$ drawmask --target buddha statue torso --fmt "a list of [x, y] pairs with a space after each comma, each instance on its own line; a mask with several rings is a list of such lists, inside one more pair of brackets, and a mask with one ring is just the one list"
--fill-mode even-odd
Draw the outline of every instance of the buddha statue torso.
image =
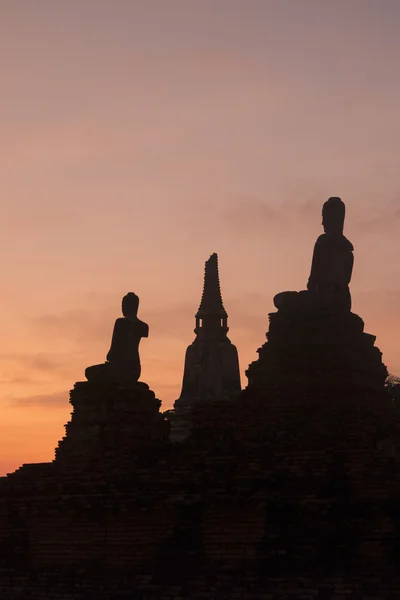
[[111, 362], [116, 361], [140, 363], [139, 352], [139, 344], [142, 337], [148, 337], [149, 326], [137, 318], [123, 318], [116, 319], [110, 349], [107, 355], [107, 360]]
[[314, 249], [311, 271], [307, 287], [311, 290], [325, 284], [347, 288], [350, 282], [352, 273], [354, 260], [353, 253], [353, 246], [349, 240], [343, 235], [339, 236], [323, 233], [317, 240]]

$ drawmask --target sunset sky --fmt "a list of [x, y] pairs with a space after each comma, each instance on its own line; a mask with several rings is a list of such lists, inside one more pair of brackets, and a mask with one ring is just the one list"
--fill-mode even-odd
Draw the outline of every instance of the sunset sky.
[[205, 259], [218, 252], [223, 299], [229, 315], [230, 338], [238, 347], [242, 375], [264, 341], [275, 292], [306, 287], [314, 241], [321, 232], [321, 205], [330, 195], [340, 195], [348, 207], [345, 233], [355, 246], [355, 266], [352, 284], [353, 310], [365, 319], [366, 331], [375, 335], [389, 370], [400, 375], [400, 1], [389, 0], [0, 0], [0, 98], [1, 248], [0, 475], [24, 463], [50, 460], [69, 416], [68, 392], [75, 382], [84, 380], [84, 367], [104, 361], [123, 294], [134, 290], [141, 298], [139, 317], [150, 324], [150, 337], [141, 344], [142, 376], [168, 409], [179, 395], [185, 349], [194, 337], [194, 316], [200, 301]]

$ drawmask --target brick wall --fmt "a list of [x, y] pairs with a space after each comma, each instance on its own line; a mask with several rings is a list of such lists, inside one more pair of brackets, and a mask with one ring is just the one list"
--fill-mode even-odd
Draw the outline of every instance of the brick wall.
[[355, 398], [310, 399], [313, 420], [301, 401], [265, 402], [265, 398], [246, 398], [246, 393], [238, 402], [204, 405], [193, 415], [194, 427], [191, 438], [183, 445], [164, 443], [137, 456], [117, 472], [105, 465], [94, 472], [73, 472], [57, 462], [34, 469], [28, 466], [0, 482], [1, 598], [23, 598], [28, 589], [37, 598], [89, 598], [130, 597], [147, 598], [259, 598], [260, 590], [274, 598], [399, 598], [400, 580], [396, 580], [400, 558], [400, 485], [397, 459], [381, 451], [375, 441], [389, 432], [397, 446], [396, 429], [390, 407], [380, 395]]

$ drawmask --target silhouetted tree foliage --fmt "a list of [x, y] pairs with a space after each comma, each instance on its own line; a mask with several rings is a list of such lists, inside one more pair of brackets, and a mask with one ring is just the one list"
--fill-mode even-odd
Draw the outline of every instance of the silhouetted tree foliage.
[[174, 409], [170, 409], [168, 410], [167, 410], [162, 413], [165, 419], [166, 417], [169, 421], [174, 414]]
[[400, 377], [393, 374], [389, 373], [385, 383], [385, 387], [395, 403], [396, 408], [400, 413]]

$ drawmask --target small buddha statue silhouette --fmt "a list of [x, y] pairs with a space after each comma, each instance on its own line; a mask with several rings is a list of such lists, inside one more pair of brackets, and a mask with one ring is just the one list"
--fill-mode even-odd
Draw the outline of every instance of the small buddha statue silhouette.
[[148, 325], [142, 321], [138, 319], [137, 315], [139, 304], [139, 297], [130, 291], [122, 300], [122, 309], [123, 317], [117, 319], [115, 323], [112, 338], [111, 346], [106, 358], [107, 362], [100, 365], [95, 365], [86, 369], [85, 374], [88, 380], [128, 380], [131, 382], [137, 381], [141, 373], [141, 367], [139, 353], [139, 344], [142, 337], [148, 337], [149, 331]]
[[349, 287], [353, 269], [354, 258], [353, 253], [353, 245], [343, 234], [345, 214], [345, 205], [339, 197], [331, 197], [324, 203], [322, 211], [322, 224], [325, 232], [319, 236], [315, 244], [310, 275], [307, 284], [307, 290], [299, 292], [283, 292], [276, 295], [274, 301], [276, 308], [284, 310], [340, 310], [351, 311], [351, 297]]

